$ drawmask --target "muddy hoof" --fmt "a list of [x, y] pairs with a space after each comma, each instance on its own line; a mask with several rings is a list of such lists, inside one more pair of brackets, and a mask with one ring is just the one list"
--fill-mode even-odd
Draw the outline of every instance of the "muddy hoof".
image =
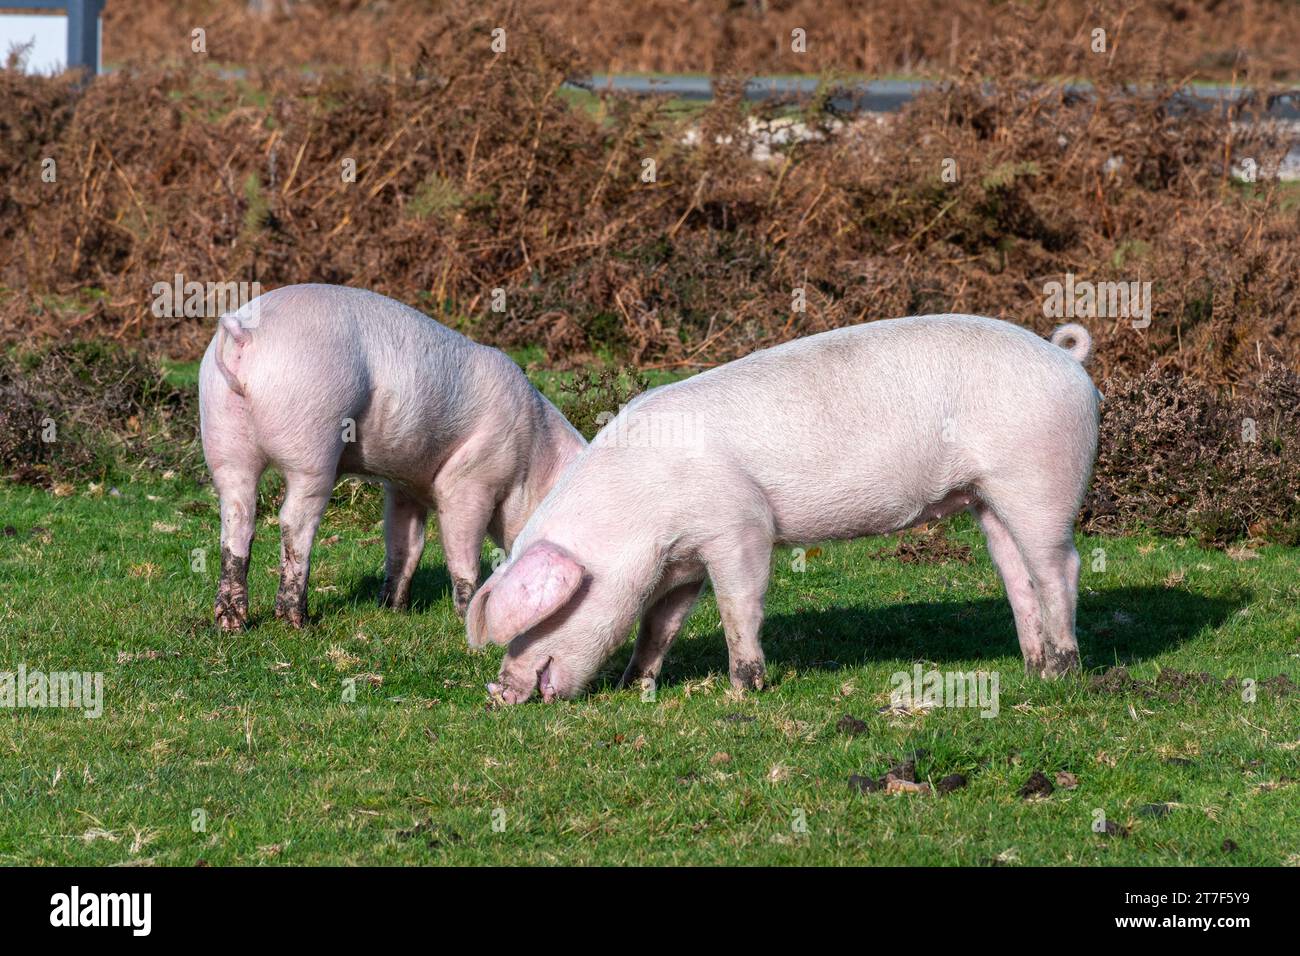
[[459, 580], [454, 583], [453, 594], [453, 599], [456, 612], [460, 618], [464, 619], [475, 590], [475, 585], [471, 582], [464, 580]]
[[644, 682], [649, 681], [652, 685], [657, 682], [657, 674], [647, 669], [637, 666], [630, 662], [617, 685], [618, 690], [630, 689], [645, 690]]
[[763, 661], [742, 661], [735, 665], [730, 675], [733, 688], [739, 691], [751, 690], [760, 691], [765, 687], [765, 667]]
[[1066, 675], [1080, 672], [1081, 668], [1078, 651], [1073, 649], [1062, 652], [1056, 652], [1049, 649], [1040, 663], [1030, 673], [1037, 672], [1038, 676], [1044, 679], [1055, 679]]
[[409, 592], [401, 589], [395, 589], [385, 580], [378, 599], [378, 606], [400, 611], [408, 611], [410, 602]]
[[237, 631], [242, 630], [247, 626], [248, 610], [246, 605], [242, 606], [225, 601], [218, 601], [214, 609], [215, 622], [218, 628], [225, 631]]
[[300, 629], [305, 626], [307, 617], [305, 609], [297, 606], [277, 604], [275, 611], [275, 617], [286, 622], [295, 629]]

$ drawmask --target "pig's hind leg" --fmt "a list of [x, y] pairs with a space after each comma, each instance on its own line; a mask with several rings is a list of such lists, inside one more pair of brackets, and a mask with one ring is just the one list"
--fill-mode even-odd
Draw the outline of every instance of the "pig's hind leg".
[[[1026, 669], [1045, 678], [1057, 677], [1080, 668], [1080, 657], [1075, 632], [1075, 619], [1080, 562], [1073, 540], [1074, 517], [1077, 512], [1077, 496], [1047, 481], [1030, 481], [999, 491], [983, 488], [982, 496], [1016, 544], [1037, 601], [1040, 640], [1021, 645], [1026, 652]], [[1003, 544], [1001, 554], [1009, 554]], [[990, 551], [995, 548], [990, 537]]]
[[222, 630], [240, 630], [247, 624], [249, 612], [247, 577], [252, 539], [254, 535], [257, 488], [261, 471], [260, 465], [244, 467], [227, 465], [214, 470], [214, 484], [218, 492], [221, 523], [221, 555], [220, 578], [214, 609], [215, 622]]
[[1027, 567], [1016, 543], [1007, 527], [991, 508], [983, 504], [977, 504], [971, 510], [985, 535], [991, 559], [1004, 584], [1013, 613], [1019, 642], [1027, 669], [1041, 673], [1045, 662], [1045, 654], [1039, 604]]
[[1036, 584], [1043, 621], [1045, 659], [1039, 675], [1046, 678], [1056, 677], [1081, 670], [1081, 662], [1075, 630], [1080, 559], [1072, 540], [1059, 543], [1047, 543], [1040, 549], [1033, 549], [1028, 560]]
[[619, 687], [629, 687], [643, 680], [657, 681], [665, 657], [698, 599], [704, 582], [690, 582], [671, 589], [645, 611], [632, 655], [620, 682]]
[[281, 574], [274, 615], [299, 629], [306, 623], [310, 554], [315, 535], [331, 494], [337, 470], [337, 457], [334, 464], [326, 469], [290, 470], [285, 471], [286, 495], [279, 514], [281, 535]]
[[389, 484], [385, 494], [384, 524], [386, 548], [385, 576], [379, 599], [380, 605], [400, 610], [409, 608], [411, 582], [419, 563], [425, 544], [426, 506]]

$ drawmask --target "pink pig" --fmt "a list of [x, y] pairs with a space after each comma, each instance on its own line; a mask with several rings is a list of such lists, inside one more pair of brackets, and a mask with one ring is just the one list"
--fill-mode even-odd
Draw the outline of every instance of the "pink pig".
[[975, 515], [1007, 589], [1026, 668], [1046, 678], [1079, 668], [1074, 628], [1079, 564], [1072, 530], [1095, 456], [1100, 396], [1081, 364], [1091, 350], [1088, 332], [1076, 324], [1057, 329], [1050, 344], [1022, 327], [980, 316], [940, 315], [900, 318], [832, 331], [767, 349], [686, 380], [650, 391], [623, 410], [570, 466], [515, 540], [511, 556], [476, 593], [465, 619], [470, 645], [510, 645], [492, 693], [510, 703], [523, 702], [539, 687], [545, 700], [578, 695], [641, 619], [642, 626], [622, 684], [658, 676], [663, 659], [709, 578], [720, 610], [735, 688], [762, 688], [766, 672], [759, 638], [773, 547], [891, 532], [967, 509]]
[[585, 446], [584, 440], [502, 352], [475, 343], [401, 303], [372, 292], [330, 285], [295, 285], [270, 292], [223, 317], [200, 368], [200, 417], [204, 454], [221, 501], [221, 577], [214, 610], [219, 626], [230, 630], [245, 626], [248, 616], [247, 573], [259, 478], [268, 465], [283, 473], [287, 489], [280, 513], [281, 573], [275, 615], [301, 627], [306, 617], [310, 549], [337, 477], [344, 473], [378, 477], [385, 484], [386, 573], [380, 603], [400, 608], [408, 606], [411, 580], [422, 554], [427, 510], [435, 507], [458, 612], [463, 615], [477, 582], [480, 552], [485, 532], [507, 549], [563, 469]]

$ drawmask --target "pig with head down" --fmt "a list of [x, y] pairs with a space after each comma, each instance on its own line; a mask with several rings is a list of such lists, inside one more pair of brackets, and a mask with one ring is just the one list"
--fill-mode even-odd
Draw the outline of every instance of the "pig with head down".
[[214, 613], [219, 627], [241, 629], [248, 620], [247, 574], [259, 478], [268, 466], [282, 472], [287, 490], [280, 510], [281, 568], [275, 615], [299, 627], [306, 619], [310, 550], [337, 477], [344, 473], [376, 477], [385, 485], [386, 570], [380, 603], [402, 609], [408, 605], [411, 581], [424, 548], [426, 513], [435, 508], [457, 611], [463, 615], [477, 582], [481, 547], [485, 533], [507, 548], [585, 441], [504, 353], [475, 343], [409, 307], [379, 294], [340, 286], [296, 285], [269, 292], [222, 318], [200, 366], [200, 415], [203, 449], [221, 504], [221, 575]]
[[1095, 457], [1100, 396], [1082, 365], [1091, 347], [1087, 331], [1075, 324], [1059, 328], [1049, 342], [1011, 323], [969, 315], [933, 315], [881, 321], [819, 334], [759, 352], [683, 381], [647, 392], [622, 411], [571, 464], [516, 539], [510, 556], [477, 592], [465, 617], [470, 646], [509, 645], [492, 694], [510, 704], [526, 701], [538, 688], [546, 701], [579, 695], [640, 619], [639, 633], [622, 683], [654, 678], [708, 578], [719, 606], [735, 688], [762, 688], [766, 676], [760, 632], [774, 546], [893, 532], [966, 509], [975, 515], [1006, 589], [1027, 671], [1050, 678], [1080, 667], [1074, 628], [1079, 564], [1072, 530]]

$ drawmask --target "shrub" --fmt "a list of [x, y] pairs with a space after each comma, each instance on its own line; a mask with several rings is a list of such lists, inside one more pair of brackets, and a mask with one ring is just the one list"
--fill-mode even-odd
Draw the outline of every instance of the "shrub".
[[1153, 369], [1141, 377], [1105, 383], [1097, 464], [1083, 511], [1084, 527], [1094, 531], [1118, 531], [1141, 527], [1162, 533], [1192, 536], [1202, 543], [1221, 545], [1236, 539], [1252, 537], [1293, 545], [1300, 544], [1300, 377], [1275, 361], [1267, 366], [1250, 398], [1220, 399], [1207, 387], [1184, 381], [1168, 371]]
[[637, 369], [628, 367], [618, 368], [604, 367], [593, 371], [578, 371], [573, 379], [559, 385], [559, 404], [569, 422], [589, 440], [625, 405], [650, 386], [647, 377]]
[[65, 480], [96, 480], [148, 470], [171, 470], [192, 475], [202, 473], [197, 438], [196, 395], [170, 386], [158, 364], [116, 344], [88, 340], [0, 357], [0, 474], [21, 482], [46, 486]]
[[[1251, 188], [1233, 186], [1227, 164], [1251, 156], [1265, 172], [1289, 147], [1286, 131], [1245, 122], [1252, 107], [1191, 111], [1176, 96], [1180, 82], [1134, 53], [1144, 45], [1121, 43], [1116, 61], [1011, 10], [995, 42], [962, 44], [939, 87], [890, 117], [838, 116], [830, 84], [797, 115], [808, 138], [764, 142], [764, 124], [795, 119], [790, 103], [759, 107], [741, 101], [739, 76], [718, 77], [719, 97], [701, 112], [685, 112], [668, 100], [575, 95], [563, 84], [588, 72], [587, 53], [529, 7], [453, 2], [418, 19], [418, 54], [386, 73], [257, 71], [237, 82], [200, 70], [127, 69], [98, 79], [82, 92], [67, 82], [0, 72], [0, 287], [0, 335], [14, 342], [95, 333], [183, 357], [199, 355], [216, 321], [152, 315], [150, 288], [178, 273], [196, 281], [337, 282], [374, 289], [456, 320], [481, 340], [510, 347], [542, 345], [552, 363], [574, 363], [598, 354], [636, 365], [702, 366], [825, 329], [916, 312], [967, 311], [1007, 318], [1045, 333], [1056, 323], [1042, 315], [1044, 284], [1069, 272], [1091, 281], [1150, 281], [1154, 302], [1149, 328], [1110, 318], [1089, 320], [1099, 376], [1138, 375], [1156, 361], [1213, 386], [1249, 384], [1259, 355], [1294, 356], [1300, 345], [1300, 282], [1295, 265], [1300, 213], [1266, 172]], [[1042, 80], [1064, 74], [1092, 82], [1090, 97]], [[508, 52], [488, 53], [494, 27], [508, 30]], [[55, 183], [39, 178], [45, 157], [58, 158]], [[355, 183], [339, 175], [348, 157], [357, 161]], [[654, 181], [642, 179], [646, 159], [657, 162]]]

